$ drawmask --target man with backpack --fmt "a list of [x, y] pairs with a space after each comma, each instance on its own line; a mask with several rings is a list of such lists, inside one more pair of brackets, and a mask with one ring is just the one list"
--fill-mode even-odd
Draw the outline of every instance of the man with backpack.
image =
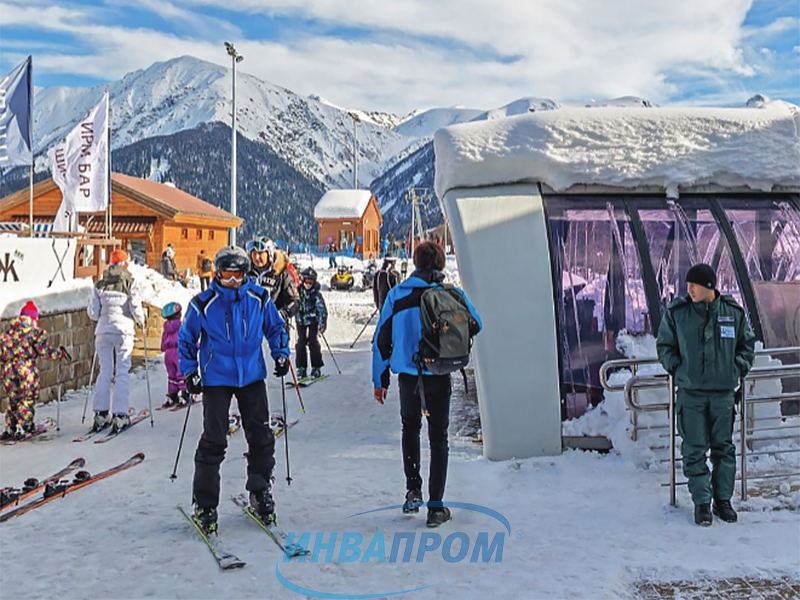
[[422, 478], [420, 474], [420, 433], [423, 413], [427, 418], [430, 446], [429, 496], [427, 526], [436, 527], [451, 519], [450, 510], [442, 503], [447, 476], [449, 411], [451, 388], [450, 373], [463, 367], [469, 360], [471, 339], [482, 327], [480, 316], [461, 290], [451, 285], [443, 285], [445, 258], [442, 248], [430, 242], [424, 242], [415, 249], [413, 260], [416, 269], [409, 278], [390, 290], [383, 306], [374, 341], [372, 375], [375, 401], [383, 405], [387, 395], [391, 370], [398, 375], [402, 429], [402, 449], [407, 491], [403, 508], [404, 513], [417, 513], [422, 502]]
[[382, 309], [389, 291], [399, 283], [400, 279], [400, 275], [395, 268], [397, 257], [388, 254], [384, 259], [383, 264], [373, 280], [373, 296], [375, 305], [378, 310]]

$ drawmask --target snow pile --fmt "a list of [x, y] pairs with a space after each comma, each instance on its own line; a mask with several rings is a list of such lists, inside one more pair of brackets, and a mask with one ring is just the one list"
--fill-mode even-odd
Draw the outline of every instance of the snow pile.
[[157, 271], [147, 266], [136, 265], [131, 263], [128, 267], [132, 275], [142, 301], [160, 308], [170, 302], [179, 302], [185, 309], [195, 294], [199, 292], [199, 280], [196, 276], [188, 288], [183, 287], [180, 283], [168, 280]]
[[315, 207], [314, 214], [315, 219], [351, 218], [356, 219], [362, 217], [367, 207], [372, 195], [369, 190], [330, 190], [324, 194]]
[[627, 187], [655, 186], [665, 190], [668, 196], [677, 197], [680, 188], [710, 183], [769, 191], [776, 186], [800, 187], [800, 112], [793, 106], [776, 100], [757, 107], [733, 108], [625, 108], [612, 106], [599, 108], [564, 108], [503, 119], [468, 123], [439, 130], [434, 136], [436, 157], [436, 192], [441, 199], [449, 189], [526, 182], [542, 182], [559, 192], [579, 184]]

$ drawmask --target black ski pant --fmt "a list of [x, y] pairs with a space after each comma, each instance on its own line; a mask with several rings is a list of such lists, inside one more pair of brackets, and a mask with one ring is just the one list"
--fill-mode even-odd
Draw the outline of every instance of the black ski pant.
[[203, 394], [203, 430], [195, 455], [195, 468], [193, 484], [193, 500], [203, 508], [218, 506], [220, 491], [220, 466], [225, 457], [229, 424], [229, 409], [232, 397], [236, 396], [248, 447], [247, 456], [247, 475], [246, 490], [259, 491], [267, 488], [275, 462], [274, 457], [274, 437], [269, 424], [269, 414], [265, 382], [260, 380], [244, 387], [216, 386], [205, 387]]
[[[429, 492], [429, 501], [442, 501], [446, 483], [449, 451], [448, 444], [449, 410], [452, 389], [450, 375], [422, 376], [422, 383], [424, 387], [426, 404], [429, 414], [427, 418], [430, 449]], [[421, 381], [417, 375], [399, 374], [399, 381], [403, 460], [407, 490], [422, 490], [422, 478], [420, 474], [420, 433], [422, 422], [422, 405], [417, 385]]]
[[296, 360], [296, 367], [306, 369], [308, 364], [308, 358], [306, 348], [310, 351], [311, 363], [312, 368], [321, 368], [323, 364], [321, 348], [318, 335], [318, 322], [313, 322], [308, 325], [297, 325]]

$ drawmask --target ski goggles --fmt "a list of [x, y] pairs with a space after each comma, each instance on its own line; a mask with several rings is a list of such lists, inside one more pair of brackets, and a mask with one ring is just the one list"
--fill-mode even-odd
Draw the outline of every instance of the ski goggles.
[[305, 279], [303, 282], [304, 285], [313, 286], [315, 282], [313, 280], [309, 279]]
[[238, 282], [242, 282], [245, 275], [243, 271], [221, 270], [218, 275], [220, 280], [227, 283]]
[[267, 243], [261, 240], [252, 240], [246, 243], [246, 249], [248, 253], [253, 251], [262, 252], [268, 252], [268, 247]]

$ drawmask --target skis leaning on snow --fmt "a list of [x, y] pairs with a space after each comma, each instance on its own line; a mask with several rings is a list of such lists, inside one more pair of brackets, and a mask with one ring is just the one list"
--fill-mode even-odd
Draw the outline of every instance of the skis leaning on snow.
[[265, 523], [252, 509], [246, 497], [242, 495], [231, 496], [231, 500], [246, 514], [259, 525], [287, 556], [296, 556], [305, 555], [309, 553], [308, 549], [296, 544], [292, 546], [287, 550], [286, 546], [288, 539], [287, 534], [274, 523]]
[[201, 525], [180, 505], [176, 507], [194, 527], [208, 547], [221, 569], [226, 570], [243, 567], [246, 563], [231, 553], [226, 550], [217, 536], [217, 534], [207, 534]]
[[126, 461], [114, 467], [93, 476], [89, 476], [85, 479], [76, 480], [72, 482], [51, 481], [45, 488], [44, 496], [34, 501], [5, 512], [0, 515], [0, 522], [4, 522], [12, 518], [26, 513], [52, 501], [63, 497], [67, 494], [126, 470], [142, 462], [145, 458], [144, 453], [139, 452]]
[[103, 443], [107, 442], [130, 429], [135, 425], [143, 421], [149, 417], [149, 412], [147, 409], [143, 409], [137, 416], [131, 419], [130, 423], [119, 430], [115, 431], [112, 431], [102, 438], [95, 440], [95, 444]]
[[74, 471], [81, 468], [86, 464], [84, 458], [78, 458], [62, 469], [41, 481], [35, 479], [27, 480], [23, 488], [3, 488], [0, 492], [0, 509], [4, 509], [11, 506], [16, 506], [26, 499], [42, 490], [51, 482], [57, 482]]

